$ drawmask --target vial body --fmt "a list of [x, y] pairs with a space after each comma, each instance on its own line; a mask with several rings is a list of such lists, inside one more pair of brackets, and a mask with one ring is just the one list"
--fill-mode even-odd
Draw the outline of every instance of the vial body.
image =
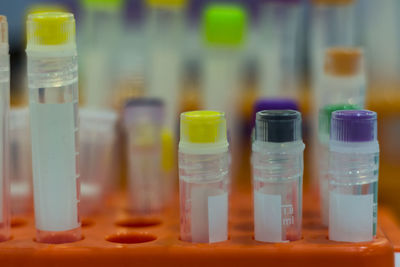
[[303, 155], [304, 145], [302, 142], [280, 143], [269, 143], [254, 141], [253, 146], [252, 164], [253, 168], [254, 216], [255, 240], [265, 242], [282, 242], [293, 241], [301, 239], [302, 211], [302, 190], [303, 168]]
[[347, 242], [357, 242], [370, 241], [376, 236], [377, 218], [377, 195], [379, 160], [379, 150], [377, 142], [366, 149], [356, 145], [345, 145], [337, 146], [330, 151], [329, 206], [329, 240]]
[[181, 240], [194, 243], [212, 243], [226, 241], [228, 238], [228, 182], [229, 173], [228, 164], [228, 152], [213, 154], [192, 154], [179, 152], [179, 175], [180, 197], [180, 236]]
[[78, 164], [79, 160], [78, 143], [78, 87], [77, 60], [76, 56], [47, 57], [42, 55], [28, 54], [28, 65], [29, 99], [31, 123], [32, 157], [35, 218], [37, 232], [35, 241], [49, 243], [61, 243], [77, 241], [81, 239], [81, 227], [78, 213], [80, 188], [79, 183], [79, 173]]
[[317, 148], [318, 152], [319, 164], [318, 168], [319, 180], [320, 204], [320, 210], [322, 223], [325, 227], [329, 225], [329, 145], [319, 143]]
[[0, 115], [1, 120], [0, 127], [0, 242], [10, 239], [10, 208], [8, 172], [8, 156], [9, 152], [8, 133], [8, 118], [9, 114], [10, 92], [10, 72], [9, 63], [8, 46], [6, 51], [0, 51]]

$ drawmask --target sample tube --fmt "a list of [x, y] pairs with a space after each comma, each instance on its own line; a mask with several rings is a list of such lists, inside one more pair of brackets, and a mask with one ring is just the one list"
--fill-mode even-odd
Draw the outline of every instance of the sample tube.
[[260, 63], [260, 85], [262, 96], [285, 97], [289, 97], [297, 99], [298, 93], [298, 73], [296, 65], [297, 59], [296, 57], [299, 45], [298, 33], [299, 33], [302, 14], [302, 8], [298, 0], [280, 1], [282, 0], [271, 0], [262, 5], [261, 12], [261, 40], [259, 49]]
[[132, 212], [138, 215], [152, 215], [160, 212], [164, 206], [165, 198], [165, 187], [166, 185], [162, 170], [162, 129], [164, 121], [164, 111], [163, 102], [158, 99], [152, 99], [136, 99], [126, 102], [124, 114], [124, 122], [128, 146], [127, 152], [128, 164], [128, 198], [129, 200], [128, 209]]
[[104, 198], [106, 187], [112, 178], [112, 168], [114, 147], [116, 138], [116, 125], [118, 117], [116, 112], [109, 110], [90, 109], [86, 108], [79, 110], [80, 116], [80, 132], [79, 136], [80, 158], [81, 195], [80, 206], [80, 213], [83, 215], [91, 214], [99, 210], [102, 206], [102, 202]]
[[78, 143], [78, 77], [77, 56], [75, 40], [75, 21], [72, 14], [61, 12], [49, 12], [28, 15], [27, 24], [27, 45], [29, 100], [31, 120], [32, 157], [35, 219], [37, 232], [36, 237], [36, 242], [55, 243], [73, 242], [81, 239], [81, 225], [78, 213], [79, 199], [79, 173], [78, 164], [79, 160]]
[[210, 243], [226, 241], [228, 238], [228, 189], [229, 179], [228, 146], [226, 128], [226, 122], [224, 113], [215, 111], [194, 111], [181, 113], [181, 119], [179, 151], [179, 172], [180, 194], [180, 213], [181, 219], [180, 236], [181, 240], [196, 243]]
[[329, 222], [329, 143], [331, 123], [331, 116], [332, 112], [339, 110], [354, 110], [359, 108], [358, 106], [347, 104], [337, 104], [335, 105], [328, 105], [321, 109], [319, 113], [318, 132], [318, 141], [319, 141], [317, 149], [318, 161], [319, 192], [320, 200], [320, 207], [322, 222], [323, 226], [328, 226]]
[[293, 241], [301, 239], [302, 213], [302, 189], [303, 167], [303, 153], [305, 146], [302, 140], [301, 129], [301, 115], [298, 111], [290, 110], [267, 110], [258, 112], [256, 116], [255, 137], [252, 147], [253, 153], [252, 157], [253, 173], [254, 211], [255, 240], [265, 242], [284, 242]]
[[311, 11], [310, 47], [311, 67], [311, 71], [313, 86], [316, 86], [323, 71], [323, 66], [325, 49], [334, 46], [353, 46], [355, 41], [354, 35], [355, 25], [354, 16], [354, 0], [313, 0], [313, 3]]
[[160, 98], [164, 101], [166, 116], [165, 115], [166, 126], [175, 133], [177, 128], [177, 117], [179, 109], [179, 95], [182, 82], [183, 45], [185, 24], [185, 14], [186, 0], [146, 0], [149, 8], [145, 26], [145, 31], [147, 43], [146, 78], [145, 83], [148, 89], [148, 96]]
[[11, 211], [13, 215], [20, 214], [25, 214], [31, 211], [33, 207], [32, 198], [33, 198], [32, 181], [31, 145], [30, 141], [29, 120], [29, 110], [26, 106], [22, 108], [13, 108], [10, 110], [9, 131], [10, 155], [9, 165], [11, 200], [12, 200], [11, 207]]
[[8, 164], [9, 141], [8, 139], [8, 130], [10, 94], [10, 71], [9, 56], [8, 33], [8, 25], [6, 16], [0, 16], [0, 100], [0, 116], [1, 120], [0, 127], [0, 241], [8, 240], [10, 237], [10, 207], [9, 209], [10, 201], [9, 197]]
[[334, 241], [349, 242], [358, 242], [371, 241], [376, 236], [377, 220], [377, 195], [379, 160], [379, 145], [377, 139], [377, 113], [366, 110], [344, 110], [332, 112], [330, 143], [329, 216], [329, 239]]

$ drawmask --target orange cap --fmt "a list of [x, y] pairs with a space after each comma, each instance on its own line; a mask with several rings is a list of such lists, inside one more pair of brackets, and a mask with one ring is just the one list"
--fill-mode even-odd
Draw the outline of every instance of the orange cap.
[[355, 0], [313, 0], [312, 3], [316, 5], [349, 5], [355, 3]]
[[330, 74], [336, 76], [349, 76], [356, 75], [360, 70], [362, 66], [363, 52], [360, 48], [341, 48], [337, 47], [335, 48], [330, 48], [326, 50], [325, 57], [325, 73]]

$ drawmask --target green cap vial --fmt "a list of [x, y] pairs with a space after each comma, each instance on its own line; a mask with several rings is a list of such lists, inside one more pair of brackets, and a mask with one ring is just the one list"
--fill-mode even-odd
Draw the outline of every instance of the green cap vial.
[[245, 10], [240, 5], [226, 4], [212, 4], [207, 6], [203, 14], [202, 23], [203, 39], [208, 45], [225, 46], [238, 46], [244, 43], [247, 30], [247, 15]]
[[101, 11], [111, 11], [113, 12], [118, 11], [122, 9], [125, 3], [125, 0], [81, 0], [82, 5], [87, 9], [93, 9]]

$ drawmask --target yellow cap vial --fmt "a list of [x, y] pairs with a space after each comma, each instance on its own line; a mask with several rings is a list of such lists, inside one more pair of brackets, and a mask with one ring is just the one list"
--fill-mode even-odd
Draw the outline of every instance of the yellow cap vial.
[[76, 48], [75, 37], [75, 20], [73, 14], [66, 12], [42, 12], [38, 13], [28, 14], [27, 25], [27, 50], [33, 50], [38, 47], [45, 46], [62, 46], [69, 47], [74, 49]]
[[180, 148], [185, 147], [191, 147], [192, 149], [204, 147], [219, 147], [223, 149], [227, 149], [228, 145], [227, 139], [225, 114], [223, 112], [213, 111], [193, 111], [189, 112], [181, 113], [181, 120], [180, 125], [181, 129], [180, 134]]

